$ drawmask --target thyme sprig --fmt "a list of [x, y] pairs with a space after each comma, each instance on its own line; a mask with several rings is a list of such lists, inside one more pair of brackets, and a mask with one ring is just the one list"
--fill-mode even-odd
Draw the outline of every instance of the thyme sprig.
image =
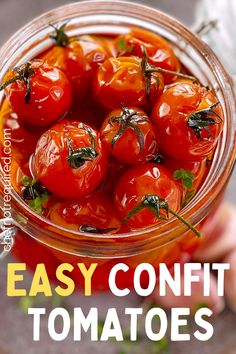
[[[145, 195], [142, 201], [135, 207], [131, 210], [123, 220], [123, 223], [125, 223], [131, 218], [139, 212], [145, 208], [149, 209], [157, 218], [162, 220], [166, 220], [169, 218], [169, 214], [171, 214], [174, 216], [184, 224], [199, 237], [201, 236], [200, 232], [191, 224], [177, 213], [174, 210], [170, 209], [168, 204], [166, 200], [159, 197], [160, 196], [154, 195]], [[161, 213], [162, 209], [165, 213], [165, 216]]]
[[112, 126], [115, 122], [119, 124], [119, 129], [117, 133], [114, 136], [111, 143], [113, 148], [118, 140], [120, 139], [122, 135], [126, 130], [126, 129], [131, 128], [136, 134], [139, 142], [140, 148], [142, 151], [144, 147], [144, 138], [142, 133], [138, 125], [139, 122], [143, 122], [148, 120], [147, 116], [142, 116], [138, 115], [136, 111], [127, 107], [122, 107], [122, 112], [120, 116], [112, 116], [109, 121], [109, 122]]
[[91, 161], [95, 159], [98, 155], [98, 153], [96, 150], [94, 132], [88, 127], [83, 126], [83, 128], [90, 136], [91, 142], [91, 146], [78, 148], [80, 149], [73, 150], [72, 141], [69, 137], [67, 140], [68, 148], [69, 152], [69, 156], [67, 158], [68, 163], [69, 163], [72, 169], [76, 169], [82, 166], [87, 161]]
[[4, 90], [6, 87], [13, 83], [17, 81], [23, 81], [24, 85], [25, 83], [26, 90], [25, 99], [25, 103], [28, 104], [30, 103], [31, 93], [31, 87], [30, 80], [31, 76], [35, 73], [34, 69], [32, 67], [32, 63], [30, 62], [26, 62], [28, 63], [23, 64], [20, 66], [14, 68], [13, 71], [17, 72], [16, 73], [16, 75], [2, 84], [0, 87], [0, 91]]
[[[219, 104], [219, 102], [216, 102], [216, 103], [207, 108], [195, 111], [188, 116], [187, 124], [194, 132], [197, 138], [201, 140], [208, 140], [212, 135], [214, 138], [214, 134], [210, 131], [210, 126], [222, 123], [222, 119], [218, 113], [214, 110]], [[207, 131], [209, 135], [208, 137], [202, 138], [201, 134], [203, 130]]]

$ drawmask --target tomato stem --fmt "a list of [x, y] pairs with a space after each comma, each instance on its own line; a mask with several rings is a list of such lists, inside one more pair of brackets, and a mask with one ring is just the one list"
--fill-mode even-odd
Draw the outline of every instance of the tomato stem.
[[145, 72], [148, 73], [154, 73], [154, 72], [170, 74], [176, 76], [183, 78], [188, 79], [195, 82], [197, 81], [196, 77], [182, 73], [173, 71], [159, 67], [150, 66], [152, 67], [148, 69], [147, 68]]
[[[141, 62], [141, 67], [144, 78], [146, 82], [146, 96], [149, 100], [150, 96], [151, 90], [151, 81], [153, 77], [153, 73], [162, 73], [169, 74], [191, 80], [191, 81], [195, 82], [199, 81], [193, 76], [182, 73], [173, 71], [159, 67], [149, 64], [148, 59], [146, 48], [143, 46], [141, 47], [143, 56]], [[155, 77], [156, 80], [159, 87], [159, 81], [158, 77]]]
[[8, 86], [13, 83], [17, 81], [23, 81], [26, 87], [25, 102], [27, 104], [29, 104], [31, 95], [31, 91], [30, 78], [34, 73], [34, 69], [32, 67], [31, 61], [13, 69], [17, 72], [17, 75], [12, 78], [8, 80], [1, 86], [0, 87], [0, 91], [5, 89]]
[[68, 138], [67, 141], [68, 145], [69, 155], [67, 158], [67, 160], [70, 165], [72, 169], [76, 169], [82, 166], [87, 161], [91, 161], [97, 157], [98, 153], [95, 148], [95, 143], [94, 134], [92, 130], [88, 127], [83, 126], [83, 128], [90, 136], [91, 142], [91, 146], [89, 147], [82, 147], [76, 150], [73, 150], [72, 143], [71, 139]]
[[58, 27], [57, 27], [52, 24], [49, 25], [54, 29], [54, 31], [50, 36], [50, 37], [55, 43], [55, 45], [63, 47], [65, 47], [69, 44], [70, 40], [70, 39], [65, 32], [65, 27], [66, 27], [68, 23], [67, 22]]
[[201, 237], [201, 233], [190, 223], [185, 219], [182, 217], [177, 213], [171, 209], [169, 207], [168, 211], [177, 218], [191, 230], [195, 233], [197, 237]]
[[[188, 116], [188, 120], [187, 123], [189, 127], [193, 130], [197, 138], [203, 140], [209, 140], [210, 137], [211, 136], [215, 137], [214, 136], [209, 127], [213, 125], [218, 124], [223, 121], [222, 120], [222, 119], [218, 113], [213, 110], [219, 105], [219, 102], [216, 102], [216, 103], [207, 108], [195, 111]], [[209, 137], [203, 138], [202, 138], [201, 134], [202, 130], [206, 130], [208, 132], [209, 136]], [[218, 122], [213, 118], [208, 116], [215, 116], [215, 117], [220, 120]]]
[[199, 28], [195, 30], [195, 33], [199, 35], [200, 36], [208, 34], [211, 30], [216, 28], [217, 29], [218, 24], [218, 20], [209, 20], [211, 21], [202, 22], [199, 27]]
[[[159, 197], [160, 196], [154, 195], [146, 195], [140, 203], [130, 211], [127, 215], [123, 220], [122, 223], [126, 222], [136, 214], [142, 210], [142, 209], [147, 208], [156, 216], [160, 219], [163, 220], [167, 220], [169, 216], [169, 213], [176, 217], [179, 220], [185, 225], [192, 231], [196, 234], [197, 237], [201, 237], [201, 233], [191, 224], [185, 219], [178, 214], [178, 213], [171, 209], [170, 209], [168, 204], [166, 200]], [[160, 214], [161, 210], [163, 210], [166, 212], [167, 218], [166, 218]]]
[[136, 134], [139, 142], [140, 148], [142, 151], [144, 148], [144, 138], [142, 133], [138, 125], [139, 122], [142, 122], [147, 121], [147, 117], [138, 115], [136, 111], [127, 107], [123, 107], [122, 110], [122, 114], [119, 116], [112, 116], [109, 121], [109, 122], [112, 126], [115, 122], [119, 124], [119, 129], [117, 133], [114, 136], [111, 143], [113, 149], [118, 140], [119, 140], [125, 131], [126, 129], [131, 128]]

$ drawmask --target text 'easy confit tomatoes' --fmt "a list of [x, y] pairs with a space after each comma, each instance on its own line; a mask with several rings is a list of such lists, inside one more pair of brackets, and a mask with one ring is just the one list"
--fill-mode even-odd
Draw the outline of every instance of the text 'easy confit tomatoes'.
[[[123, 175], [117, 183], [114, 194], [114, 204], [123, 222], [126, 220], [126, 224], [132, 229], [144, 229], [160, 222], [161, 218], [157, 216], [154, 212], [149, 209], [152, 208], [151, 202], [146, 208], [144, 202], [148, 196], [163, 200], [167, 203], [169, 208], [176, 212], [180, 211], [181, 203], [181, 191], [173, 179], [169, 171], [163, 167], [153, 163], [147, 163], [141, 165], [132, 167], [126, 172]], [[128, 215], [138, 207], [138, 209], [131, 217], [127, 219]], [[162, 213], [161, 208], [160, 211]]]
[[40, 60], [34, 60], [12, 70], [7, 73], [4, 79], [4, 83], [1, 88], [5, 90], [6, 97], [13, 111], [28, 124], [35, 126], [46, 126], [53, 123], [67, 113], [70, 108], [72, 101], [71, 87], [67, 78], [63, 72], [57, 68], [49, 65]]
[[152, 112], [152, 120], [156, 125], [160, 140], [160, 149], [169, 156], [177, 160], [186, 161], [198, 161], [204, 159], [213, 151], [223, 127], [223, 115], [221, 107], [215, 95], [206, 88], [194, 83], [186, 82], [178, 82], [166, 89], [166, 90], [157, 101]]
[[49, 191], [57, 196], [64, 198], [80, 198], [94, 191], [102, 181], [106, 173], [107, 161], [107, 155], [103, 148], [97, 132], [90, 127], [77, 121], [61, 121], [43, 134], [38, 141], [32, 161], [32, 168], [34, 177], [42, 183]]
[[133, 108], [123, 107], [123, 109], [114, 110], [107, 116], [101, 128], [101, 140], [111, 154], [118, 160], [123, 163], [133, 165], [142, 162], [147, 162], [156, 156], [158, 148], [157, 138], [154, 125], [152, 123], [145, 112], [139, 108], [131, 107]]

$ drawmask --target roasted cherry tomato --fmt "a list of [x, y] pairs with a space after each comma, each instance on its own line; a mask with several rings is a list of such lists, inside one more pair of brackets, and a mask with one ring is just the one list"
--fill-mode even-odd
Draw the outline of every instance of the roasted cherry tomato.
[[131, 108], [123, 107], [125, 108], [112, 111], [106, 118], [101, 129], [101, 139], [108, 150], [116, 159], [126, 164], [134, 164], [151, 160], [157, 153], [158, 148], [155, 128], [148, 117], [145, 112], [138, 108], [133, 107]]
[[98, 65], [104, 62], [109, 56], [108, 51], [106, 47], [108, 46], [108, 40], [98, 36], [84, 35], [80, 35], [82, 36], [79, 36], [77, 40], [78, 40], [81, 46], [83, 53], [84, 56], [91, 66], [93, 70], [98, 68]]
[[162, 74], [155, 72], [146, 72], [146, 60], [142, 60], [138, 58], [128, 57], [120, 57], [118, 58], [110, 58], [101, 64], [94, 79], [94, 95], [96, 99], [106, 107], [112, 109], [117, 109], [123, 106], [146, 106], [155, 99], [162, 93], [164, 87]]
[[92, 73], [91, 66], [85, 58], [81, 46], [79, 42], [73, 42], [66, 47], [56, 46], [47, 51], [42, 58], [45, 62], [58, 68], [64, 72], [68, 78], [72, 88], [73, 96], [77, 99], [83, 99], [87, 93], [91, 82]]
[[91, 195], [79, 200], [75, 200], [59, 201], [50, 207], [49, 215], [49, 219], [56, 224], [76, 231], [94, 233], [100, 233], [108, 234], [118, 232], [120, 228], [121, 224], [118, 218], [110, 200], [107, 194], [101, 190]]
[[[120, 36], [115, 40], [115, 44], [117, 49], [118, 55], [142, 57], [143, 53], [143, 47], [146, 51], [149, 59], [150, 64], [154, 65], [158, 67], [176, 72], [179, 72], [180, 68], [180, 63], [173, 50], [168, 43], [168, 42], [161, 37], [153, 33], [138, 28], [134, 28], [128, 33]], [[174, 76], [163, 72], [165, 83], [171, 83], [175, 77]]]
[[106, 172], [107, 158], [106, 153], [103, 148], [97, 132], [90, 127], [77, 121], [62, 121], [54, 126], [43, 134], [38, 141], [32, 162], [32, 168], [34, 176], [39, 181], [52, 193], [63, 198], [80, 198], [94, 191], [102, 181]]
[[155, 215], [151, 209], [158, 212], [158, 199], [160, 203], [168, 203], [168, 208], [176, 212], [180, 210], [181, 204], [181, 191], [175, 182], [169, 171], [163, 167], [152, 163], [145, 163], [147, 164], [138, 165], [131, 168], [120, 178], [115, 189], [114, 196], [114, 204], [122, 220], [132, 229], [143, 229], [154, 225], [160, 222], [163, 215], [162, 204], [159, 205], [160, 212], [160, 216]]
[[1, 88], [5, 90], [6, 97], [13, 111], [28, 124], [35, 126], [46, 126], [53, 123], [64, 115], [70, 109], [72, 97], [71, 88], [68, 80], [64, 73], [59, 69], [49, 65], [40, 60], [36, 60], [25, 64], [8, 72], [4, 79], [4, 83]]
[[160, 139], [160, 147], [163, 152], [176, 160], [187, 161], [198, 161], [207, 157], [212, 151], [217, 143], [217, 139], [223, 128], [223, 115], [221, 107], [215, 95], [206, 88], [196, 84], [188, 82], [178, 82], [170, 87], [162, 94], [153, 109], [152, 116], [152, 120], [155, 122]]
[[41, 58], [49, 64], [57, 67], [63, 71], [67, 76], [71, 84], [75, 98], [78, 99], [82, 99], [87, 94], [90, 87], [91, 87], [93, 70], [97, 68], [98, 64], [104, 61], [108, 56], [106, 51], [102, 44], [102, 40], [97, 39], [94, 37], [86, 35], [75, 38], [69, 38], [65, 32], [65, 24], [60, 27], [55, 29], [55, 31], [51, 36], [51, 37], [55, 43], [54, 47], [50, 49]]

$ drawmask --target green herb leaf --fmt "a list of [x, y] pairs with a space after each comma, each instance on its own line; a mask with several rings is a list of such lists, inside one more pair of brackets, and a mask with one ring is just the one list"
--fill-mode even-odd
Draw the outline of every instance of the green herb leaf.
[[169, 354], [170, 352], [170, 345], [169, 341], [167, 337], [163, 337], [160, 341], [154, 342], [150, 348], [150, 353], [153, 354]]
[[39, 196], [32, 200], [30, 200], [29, 205], [31, 208], [32, 209], [38, 213], [38, 214], [42, 214], [43, 210], [44, 210], [43, 203], [48, 200], [49, 197], [48, 194], [44, 194], [41, 196]]
[[119, 54], [120, 56], [126, 53], [132, 53], [135, 47], [133, 46], [135, 45], [131, 45], [127, 46], [127, 44], [124, 38], [120, 38], [118, 42], [117, 41], [117, 45], [119, 52]]
[[186, 194], [185, 199], [185, 200], [189, 200], [195, 195], [196, 191], [194, 190], [192, 190]]
[[189, 171], [187, 170], [182, 169], [174, 171], [173, 176], [174, 179], [177, 180], [181, 180], [183, 185], [189, 189], [191, 189], [192, 188], [194, 179], [194, 175]]
[[28, 296], [25, 296], [21, 297], [19, 304], [20, 308], [22, 311], [22, 312], [26, 313], [28, 312], [28, 308], [33, 307], [35, 300], [35, 298], [33, 297]]
[[24, 175], [22, 178], [22, 184], [26, 187], [30, 185], [32, 181], [27, 175]]
[[100, 338], [101, 337], [104, 325], [104, 321], [100, 320], [98, 320], [98, 337]]
[[134, 45], [130, 45], [127, 49], [127, 51], [128, 53], [132, 53], [135, 47]]
[[22, 178], [22, 183], [24, 187], [23, 191], [22, 192], [23, 199], [29, 201], [29, 205], [31, 208], [33, 210], [40, 214], [42, 213], [44, 209], [43, 207], [43, 203], [49, 199], [49, 193], [45, 187], [38, 181], [36, 179], [32, 179], [25, 175]]
[[194, 313], [195, 313], [199, 310], [203, 308], [209, 308], [209, 305], [206, 303], [199, 303], [195, 308]]
[[120, 38], [118, 42], [117, 43], [118, 49], [121, 51], [126, 51], [126, 43], [124, 38]]

